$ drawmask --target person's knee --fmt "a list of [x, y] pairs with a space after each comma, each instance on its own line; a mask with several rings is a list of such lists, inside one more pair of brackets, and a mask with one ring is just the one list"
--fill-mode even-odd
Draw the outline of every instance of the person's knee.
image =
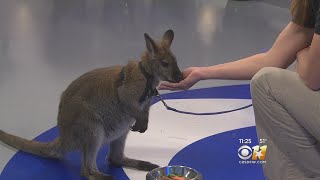
[[270, 80], [271, 79], [279, 73], [276, 72], [280, 70], [278, 68], [270, 67], [264, 67], [256, 73], [253, 77], [250, 82], [251, 91], [253, 95], [258, 91], [263, 91], [267, 90], [267, 89], [269, 85], [268, 83]]
[[278, 73], [281, 69], [273, 67], [265, 67], [263, 68], [256, 73], [253, 77], [251, 81], [251, 84], [254, 84], [264, 82], [265, 80], [269, 80], [269, 79], [274, 77], [277, 76]]

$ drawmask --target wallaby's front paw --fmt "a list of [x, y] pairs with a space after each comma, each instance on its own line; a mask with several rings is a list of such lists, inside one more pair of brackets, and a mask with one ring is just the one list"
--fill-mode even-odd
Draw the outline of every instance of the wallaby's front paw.
[[143, 133], [148, 129], [146, 128], [142, 129], [141, 129], [137, 132]]
[[136, 124], [130, 127], [131, 132], [132, 131], [135, 132], [139, 131], [139, 129], [137, 125]]
[[134, 132], [138, 132], [143, 133], [147, 130], [147, 126], [142, 126], [137, 123], [131, 127], [130, 130]]

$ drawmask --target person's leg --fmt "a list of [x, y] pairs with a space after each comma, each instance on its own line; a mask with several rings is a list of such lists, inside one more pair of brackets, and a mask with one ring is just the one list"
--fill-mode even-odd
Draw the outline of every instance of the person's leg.
[[270, 180], [279, 179], [295, 179], [320, 178], [320, 147], [319, 143], [320, 137], [320, 91], [312, 91], [302, 82], [297, 73], [287, 70], [268, 67], [261, 70], [255, 75], [251, 81], [251, 92], [257, 130], [258, 137], [262, 139], [267, 139], [267, 147], [266, 164], [263, 165], [265, 176]]

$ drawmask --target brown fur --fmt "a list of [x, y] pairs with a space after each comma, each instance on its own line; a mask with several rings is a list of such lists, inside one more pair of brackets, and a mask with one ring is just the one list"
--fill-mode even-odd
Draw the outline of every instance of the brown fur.
[[146, 88], [147, 79], [139, 67], [140, 62], [147, 73], [154, 77], [152, 83], [152, 89], [156, 88], [160, 81], [166, 81], [177, 82], [183, 79], [174, 56], [170, 49], [173, 38], [173, 30], [168, 30], [163, 37], [160, 42], [156, 43], [146, 33], [145, 36], [147, 50], [139, 61], [133, 61], [124, 66], [116, 66], [97, 69], [91, 71], [84, 74], [72, 82], [62, 94], [60, 102], [57, 123], [59, 129], [60, 135], [56, 140], [48, 143], [43, 143], [27, 140], [4, 132], [0, 130], [0, 140], [9, 145], [26, 152], [45, 157], [54, 158], [62, 158], [64, 153], [74, 150], [80, 150], [82, 155], [82, 175], [90, 179], [99, 179], [112, 180], [112, 176], [100, 173], [96, 166], [96, 156], [98, 151], [103, 144], [110, 144], [110, 152], [107, 159], [113, 164], [119, 166], [124, 166], [149, 171], [159, 166], [145, 161], [130, 159], [124, 156], [124, 150], [126, 138], [133, 124], [132, 131], [145, 132], [148, 127], [149, 110], [151, 97], [148, 97], [140, 104], [139, 99], [144, 92]]

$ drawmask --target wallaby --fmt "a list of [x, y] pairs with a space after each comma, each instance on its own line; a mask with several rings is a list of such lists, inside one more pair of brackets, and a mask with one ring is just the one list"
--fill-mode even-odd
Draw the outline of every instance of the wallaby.
[[150, 108], [152, 96], [157, 92], [156, 88], [161, 81], [178, 82], [182, 80], [182, 74], [177, 64], [176, 58], [170, 49], [175, 33], [171, 30], [167, 30], [160, 41], [154, 41], [148, 34], [144, 34], [146, 45], [146, 50], [139, 61], [130, 61], [124, 66], [115, 66], [96, 69], [85, 73], [71, 83], [62, 94], [58, 109], [57, 124], [60, 136], [53, 141], [48, 143], [36, 142], [12, 135], [0, 130], [0, 140], [5, 143], [15, 148], [26, 152], [44, 157], [61, 159], [66, 152], [76, 150], [80, 150], [82, 159], [81, 170], [81, 175], [91, 180], [112, 180], [115, 178], [110, 175], [101, 173], [96, 166], [96, 157], [101, 145], [110, 144], [110, 150], [108, 156], [108, 161], [115, 166], [123, 166], [145, 171], [149, 171], [160, 166], [145, 161], [127, 158], [124, 154], [125, 143], [127, 135], [130, 131], [144, 133], [148, 127], [149, 108]]

